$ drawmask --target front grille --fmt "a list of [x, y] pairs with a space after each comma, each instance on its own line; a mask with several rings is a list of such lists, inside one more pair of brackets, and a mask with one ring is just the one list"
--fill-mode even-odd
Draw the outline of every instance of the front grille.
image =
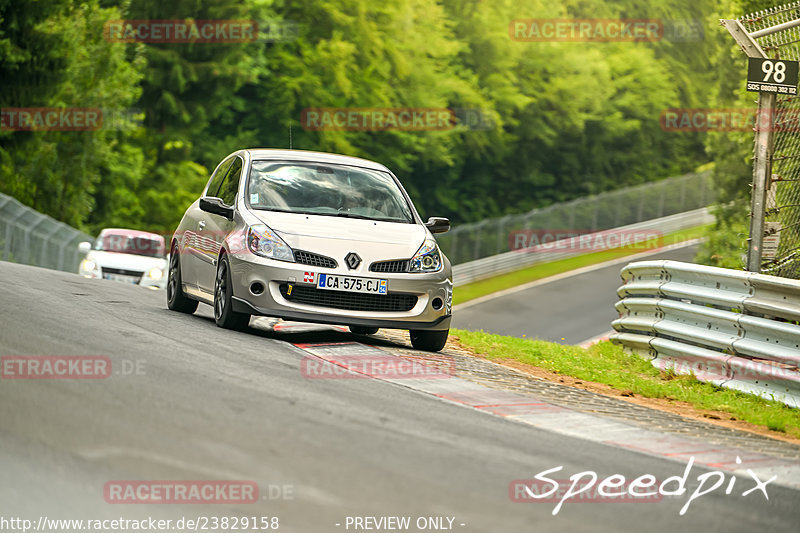
[[408, 271], [409, 260], [391, 260], [387, 261], [375, 262], [370, 265], [370, 271], [374, 272], [391, 273], [402, 273]]
[[337, 264], [334, 259], [314, 253], [303, 251], [295, 251], [294, 253], [296, 262], [302, 264], [318, 267], [327, 268], [336, 268]]
[[137, 271], [121, 269], [102, 267], [101, 270], [103, 274], [111, 274], [128, 276], [135, 277], [141, 277], [144, 273], [141, 271]]
[[289, 284], [281, 284], [280, 289], [281, 293], [285, 299], [297, 303], [322, 307], [350, 310], [388, 312], [402, 312], [411, 310], [417, 304], [418, 296], [403, 294], [394, 294], [380, 295], [327, 290], [310, 287], [293, 285], [290, 295], [288, 290]]

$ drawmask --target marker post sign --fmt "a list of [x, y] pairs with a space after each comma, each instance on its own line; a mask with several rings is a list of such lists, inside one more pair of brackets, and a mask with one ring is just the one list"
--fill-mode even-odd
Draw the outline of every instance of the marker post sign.
[[777, 94], [797, 95], [798, 77], [798, 61], [779, 60], [749, 57], [746, 91]]

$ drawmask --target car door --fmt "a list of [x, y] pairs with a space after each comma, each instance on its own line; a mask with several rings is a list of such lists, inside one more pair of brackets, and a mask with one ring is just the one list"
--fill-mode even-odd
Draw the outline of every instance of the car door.
[[[216, 261], [223, 242], [228, 234], [234, 228], [234, 223], [223, 216], [210, 213], [202, 212], [203, 216], [198, 224], [198, 233], [203, 244], [202, 253], [198, 255], [199, 260], [197, 264], [198, 270], [197, 275], [198, 285], [200, 290], [209, 294], [213, 294], [216, 271]], [[236, 201], [244, 163], [241, 157], [235, 156], [229, 169], [217, 192], [216, 196], [222, 199], [224, 204], [231, 207], [236, 207]]]
[[[201, 210], [196, 202], [186, 211], [185, 218], [182, 253], [181, 260], [181, 267], [182, 281], [190, 287], [196, 289], [198, 288], [198, 277], [201, 267], [205, 263], [203, 250], [204, 244], [201, 234], [205, 225], [205, 220], [208, 214]], [[222, 162], [217, 168], [210, 179], [203, 196], [216, 197], [223, 181], [236, 156], [231, 156]]]

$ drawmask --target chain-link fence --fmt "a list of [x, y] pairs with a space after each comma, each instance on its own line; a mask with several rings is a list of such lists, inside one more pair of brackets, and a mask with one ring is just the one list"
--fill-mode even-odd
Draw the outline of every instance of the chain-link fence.
[[615, 228], [705, 207], [716, 201], [710, 171], [666, 179], [557, 204], [523, 213], [458, 226], [448, 233], [437, 237], [439, 244], [454, 265], [510, 251], [513, 244], [511, 236], [518, 231], [545, 231], [553, 233], [574, 231], [586, 233]]
[[[800, 278], [800, 120], [800, 97], [778, 94], [775, 98], [774, 109], [770, 111], [771, 143], [766, 152], [766, 164], [768, 170], [771, 156], [771, 175], [766, 176], [766, 193], [764, 207], [763, 240], [760, 271], [778, 276], [796, 279]], [[770, 59], [800, 60], [800, 2], [794, 2], [741, 17], [739, 21], [750, 36], [760, 47], [766, 57]]]
[[77, 245], [82, 241], [93, 241], [92, 237], [50, 217], [25, 206], [13, 198], [0, 193], [0, 259], [20, 263], [71, 272], [77, 272], [81, 256]]
[[[454, 265], [511, 251], [510, 235], [519, 230], [541, 230], [549, 232], [574, 231], [585, 233], [614, 228], [701, 208], [712, 204], [715, 198], [709, 172], [672, 178], [557, 204], [526, 213], [457, 226], [450, 232], [436, 238]], [[10, 197], [0, 193], [0, 259], [15, 262], [72, 272], [76, 271], [80, 260], [77, 244], [82, 241], [92, 241], [92, 237], [27, 207]]]

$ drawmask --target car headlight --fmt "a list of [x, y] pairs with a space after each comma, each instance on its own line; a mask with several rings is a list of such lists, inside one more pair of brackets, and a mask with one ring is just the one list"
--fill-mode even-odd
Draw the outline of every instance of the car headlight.
[[97, 269], [97, 265], [93, 260], [89, 259], [85, 259], [81, 262], [80, 269], [86, 271], [94, 271]]
[[278, 235], [265, 225], [254, 225], [249, 228], [247, 239], [248, 247], [252, 253], [261, 256], [284, 261], [294, 262], [294, 257], [291, 249]]
[[442, 265], [441, 256], [438, 246], [432, 238], [427, 238], [410, 261], [409, 272], [435, 272], [441, 269]]
[[153, 268], [152, 268], [148, 271], [147, 276], [150, 279], [157, 280], [162, 279], [162, 278], [164, 274], [163, 270], [160, 268], [155, 267]]

